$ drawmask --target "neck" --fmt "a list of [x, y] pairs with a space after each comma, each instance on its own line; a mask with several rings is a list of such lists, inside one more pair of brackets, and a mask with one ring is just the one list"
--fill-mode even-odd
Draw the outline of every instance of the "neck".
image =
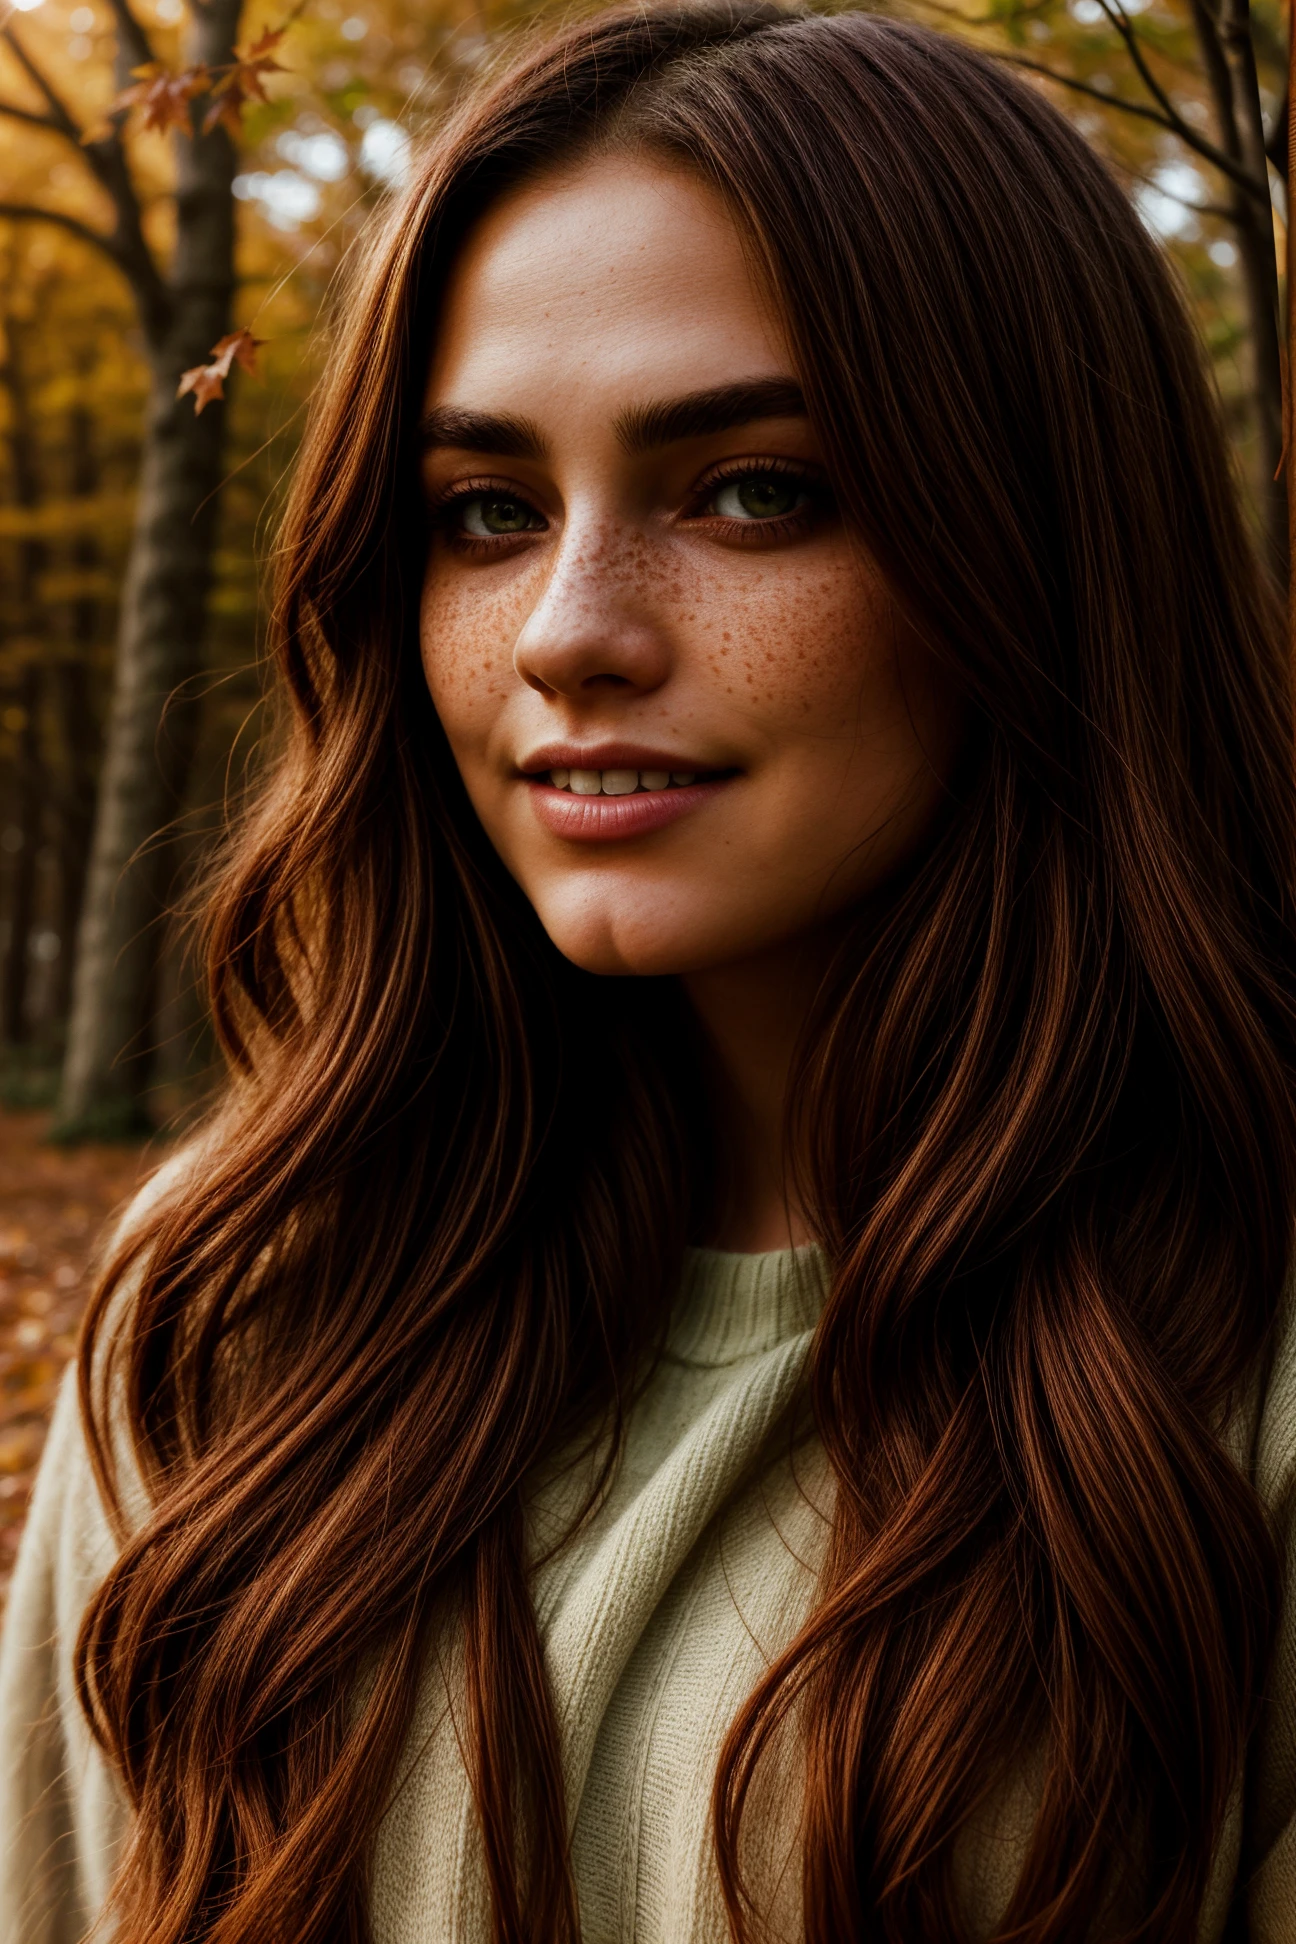
[[711, 1055], [707, 1079], [717, 1151], [717, 1197], [707, 1241], [719, 1248], [752, 1253], [801, 1245], [811, 1237], [795, 1193], [791, 1156], [785, 1150], [785, 1114], [790, 1066], [805, 1017], [823, 968], [825, 950], [800, 939], [760, 957], [683, 976], [681, 983], [702, 1026]]

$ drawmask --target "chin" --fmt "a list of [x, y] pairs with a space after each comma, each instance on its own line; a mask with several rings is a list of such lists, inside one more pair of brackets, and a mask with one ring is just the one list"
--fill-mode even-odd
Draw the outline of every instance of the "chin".
[[695, 968], [690, 954], [670, 940], [638, 938], [624, 939], [610, 932], [589, 933], [579, 928], [545, 926], [551, 941], [562, 955], [583, 971], [603, 977], [660, 977], [680, 974]]
[[713, 928], [701, 920], [693, 926], [677, 907], [667, 920], [654, 901], [630, 899], [629, 903], [538, 898], [533, 901], [542, 925], [557, 951], [582, 970], [605, 977], [659, 977], [683, 974], [729, 955]]

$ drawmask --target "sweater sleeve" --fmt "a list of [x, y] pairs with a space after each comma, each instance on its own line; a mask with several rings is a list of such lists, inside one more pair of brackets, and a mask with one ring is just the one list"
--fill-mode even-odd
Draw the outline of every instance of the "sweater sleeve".
[[82, 1614], [115, 1550], [83, 1440], [74, 1367], [65, 1374], [43, 1454], [13, 1578], [0, 1646], [0, 1936], [9, 1944], [80, 1944], [102, 1909], [125, 1822], [120, 1793], [88, 1730], [73, 1687], [72, 1653]]

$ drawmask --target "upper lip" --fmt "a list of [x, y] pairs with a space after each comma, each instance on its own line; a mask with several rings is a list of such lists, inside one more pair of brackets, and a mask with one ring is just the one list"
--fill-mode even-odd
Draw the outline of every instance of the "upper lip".
[[705, 762], [693, 756], [626, 742], [610, 742], [594, 746], [565, 743], [547, 744], [522, 760], [517, 767], [522, 775], [537, 775], [558, 768], [598, 771], [617, 769], [697, 773], [732, 766]]

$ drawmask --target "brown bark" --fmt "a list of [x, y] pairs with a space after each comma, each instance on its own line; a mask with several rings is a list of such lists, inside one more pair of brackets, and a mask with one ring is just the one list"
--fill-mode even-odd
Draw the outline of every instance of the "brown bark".
[[[8, 886], [8, 940], [0, 986], [0, 1038], [12, 1045], [24, 1044], [29, 1036], [28, 1001], [31, 965], [30, 949], [36, 905], [37, 859], [41, 839], [42, 787], [39, 732], [40, 672], [35, 653], [41, 630], [41, 613], [37, 598], [37, 582], [45, 564], [45, 547], [42, 541], [29, 536], [18, 543], [17, 603], [20, 633], [29, 657], [21, 669], [16, 700], [23, 716], [16, 755], [12, 828], [16, 835]], [[7, 354], [0, 373], [10, 404], [10, 470], [15, 505], [33, 511], [41, 499], [40, 471], [25, 374], [23, 328], [15, 318], [6, 319]]]
[[[204, 361], [229, 326], [234, 277], [234, 149], [223, 127], [208, 134], [176, 137], [176, 243], [166, 283], [163, 325], [153, 327], [141, 292], [152, 375], [135, 527], [122, 602], [114, 682], [77, 952], [58, 1123], [63, 1134], [127, 1132], [144, 1122], [157, 977], [170, 890], [172, 847], [162, 834], [181, 809], [194, 746], [194, 702], [173, 697], [199, 673], [222, 460], [224, 410], [219, 404], [196, 416], [192, 400], [175, 398], [181, 372]], [[241, 0], [210, 0], [196, 10], [188, 59], [218, 68], [232, 60]]]
[[33, 660], [23, 666], [17, 700], [24, 719], [18, 737], [13, 825], [17, 838], [9, 880], [9, 934], [0, 989], [0, 1037], [11, 1046], [25, 1045], [30, 1035], [28, 1008], [31, 940], [35, 913], [37, 856], [41, 831], [41, 788], [39, 726], [40, 679], [38, 665]]
[[70, 1007], [75, 943], [81, 918], [94, 812], [94, 778], [100, 741], [91, 701], [86, 661], [67, 655], [54, 662], [49, 670], [52, 708], [59, 727], [64, 771], [58, 803], [59, 892], [58, 897], [58, 932], [60, 947], [51, 982], [50, 1011], [53, 1019], [65, 1027]]
[[[97, 631], [97, 603], [92, 593], [77, 593], [69, 603], [68, 628], [69, 653], [56, 659], [48, 669], [51, 711], [61, 746], [61, 768], [56, 796], [58, 859], [58, 935], [61, 947], [49, 982], [51, 1017], [64, 1029], [70, 1008], [74, 950], [82, 907], [93, 822], [95, 786], [100, 741], [91, 700], [89, 666]], [[90, 499], [100, 487], [100, 470], [94, 422], [85, 404], [77, 403], [69, 415], [69, 485], [72, 498]], [[81, 531], [73, 536], [70, 552], [73, 569], [88, 574], [99, 564], [99, 549], [91, 532]]]
[[1194, 25], [1215, 115], [1220, 146], [1254, 186], [1247, 188], [1234, 178], [1229, 184], [1229, 212], [1240, 258], [1251, 361], [1251, 392], [1258, 457], [1260, 500], [1275, 566], [1286, 576], [1289, 555], [1287, 491], [1280, 469], [1284, 433], [1282, 363], [1278, 275], [1268, 183], [1268, 157], [1250, 23], [1249, 0], [1192, 0]]

